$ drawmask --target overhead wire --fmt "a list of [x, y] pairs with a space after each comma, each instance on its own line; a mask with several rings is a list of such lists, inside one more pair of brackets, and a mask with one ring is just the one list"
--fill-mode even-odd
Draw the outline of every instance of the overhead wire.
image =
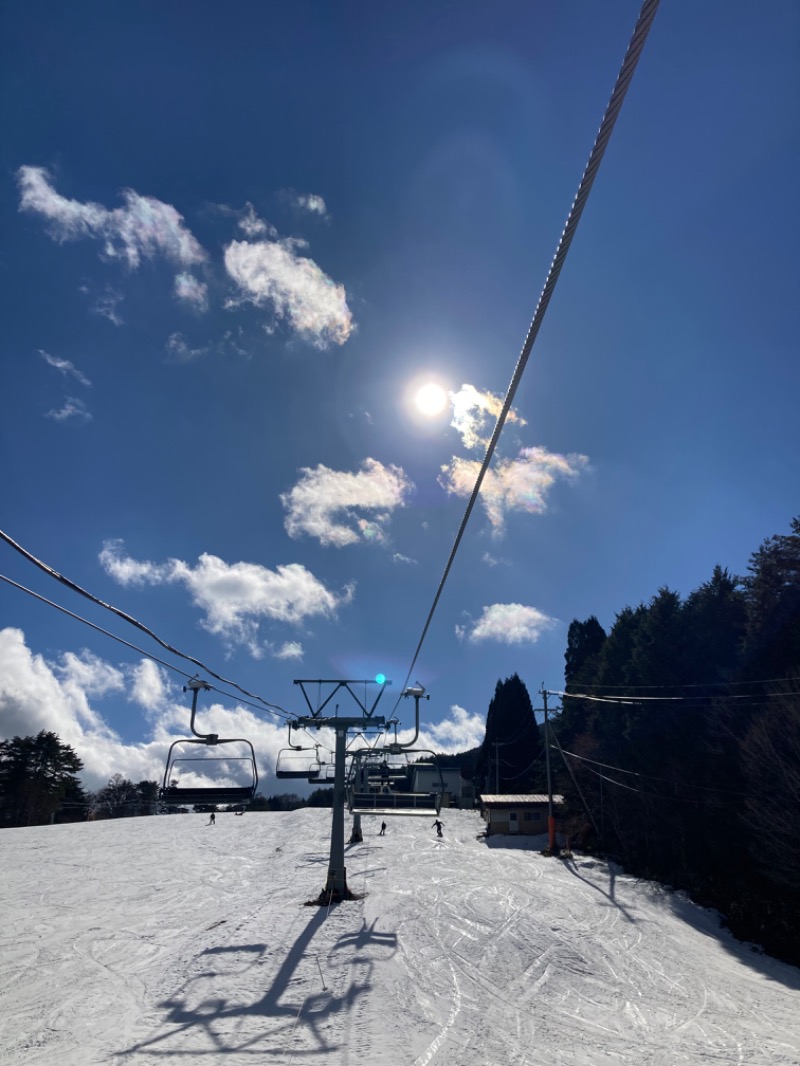
[[670, 779], [622, 768], [583, 756], [579, 755], [551, 744], [552, 748], [579, 761], [606, 769], [634, 776], [638, 778], [657, 781], [678, 787], [695, 789], [732, 795], [744, 796], [749, 793], [732, 790], [674, 781]]
[[766, 700], [798, 696], [796, 692], [769, 692], [713, 695], [673, 696], [666, 696], [662, 697], [634, 695], [628, 696], [597, 696], [586, 693], [573, 693], [558, 691], [549, 691], [548, 695], [558, 696], [562, 698], [583, 699], [588, 701], [615, 704], [621, 706], [636, 706], [645, 703], [690, 703], [696, 705], [701, 701], [718, 701], [741, 700], [762, 702]]
[[618, 116], [657, 10], [659, 0], [644, 0], [637, 22], [612, 93], [553, 258], [531, 323], [467, 505], [401, 690], [405, 690], [416, 664], [482, 486], [538, 333], [541, 326]]
[[[288, 717], [284, 708], [248, 690], [217, 673], [200, 660], [174, 647], [162, 639], [151, 629], [127, 613], [100, 599], [35, 556], [0, 529], [0, 538], [48, 575], [97, 605], [109, 611], [146, 634], [168, 652], [192, 663], [222, 683], [234, 688], [245, 696], [257, 701], [259, 705], [277, 714]], [[55, 604], [51, 604], [66, 613], [71, 613]], [[25, 591], [30, 591], [21, 586], [17, 586]]]

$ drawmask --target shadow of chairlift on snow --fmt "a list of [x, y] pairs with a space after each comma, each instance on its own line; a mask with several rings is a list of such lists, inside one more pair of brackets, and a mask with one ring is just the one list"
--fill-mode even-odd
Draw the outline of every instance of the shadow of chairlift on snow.
[[[191, 1004], [193, 986], [202, 981], [212, 981], [216, 991], [230, 975], [240, 982], [249, 970], [254, 970], [253, 980], [243, 986], [239, 982], [235, 990], [258, 988], [271, 957], [271, 947], [264, 943], [234, 944], [205, 948], [197, 958], [210, 961], [219, 960], [219, 967], [210, 966], [183, 981], [181, 987], [157, 1006], [165, 1013], [155, 1034], [116, 1054], [115, 1058], [133, 1060], [146, 1053], [149, 1061], [176, 1056], [213, 1061], [225, 1054], [263, 1055], [266, 1061], [283, 1061], [290, 1046], [298, 1063], [341, 1050], [345, 1045], [327, 1043], [324, 1028], [329, 1015], [352, 1011], [371, 987], [371, 973], [377, 961], [362, 954], [367, 947], [381, 947], [394, 954], [398, 945], [396, 933], [376, 931], [375, 923], [341, 935], [327, 952], [349, 951], [360, 968], [359, 980], [350, 982], [343, 992], [337, 993], [325, 986], [311, 942], [327, 920], [328, 910], [317, 909], [280, 964], [266, 992], [250, 1004], [235, 1003], [219, 993]], [[203, 1031], [206, 1046], [187, 1049], [187, 1033]], [[230, 962], [242, 955], [242, 966], [232, 972]], [[248, 1027], [246, 1018], [263, 1019]], [[304, 1035], [307, 1039], [306, 1047], [300, 1044]], [[305, 974], [298, 972], [305, 961]]]

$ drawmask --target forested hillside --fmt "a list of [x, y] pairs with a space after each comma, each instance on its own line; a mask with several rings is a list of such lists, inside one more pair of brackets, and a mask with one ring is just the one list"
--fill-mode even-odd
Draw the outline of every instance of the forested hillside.
[[559, 789], [569, 797], [568, 829], [602, 851], [618, 857], [629, 870], [689, 889], [699, 901], [719, 907], [737, 935], [756, 940], [779, 957], [800, 963], [800, 518], [793, 520], [790, 534], [770, 537], [752, 556], [747, 576], [740, 578], [717, 566], [709, 580], [684, 599], [668, 588], [660, 588], [648, 603], [621, 609], [607, 634], [594, 616], [570, 625], [565, 670], [566, 692], [556, 734], [565, 754], [560, 764]]

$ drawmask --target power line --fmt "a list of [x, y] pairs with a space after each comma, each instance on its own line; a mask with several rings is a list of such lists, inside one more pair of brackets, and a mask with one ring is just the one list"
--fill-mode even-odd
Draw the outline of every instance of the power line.
[[285, 710], [277, 705], [243, 688], [235, 682], [216, 673], [200, 660], [179, 650], [160, 638], [156, 633], [130, 615], [98, 598], [29, 552], [6, 533], [0, 529], [0, 538], [16, 550], [25, 558], [47, 574], [85, 598], [111, 612], [148, 635], [167, 651], [196, 665], [220, 682], [231, 686], [241, 693], [270, 709], [286, 714]]
[[687, 696], [667, 696], [663, 697], [635, 695], [614, 697], [610, 696], [597, 696], [586, 693], [573, 693], [549, 690], [548, 695], [558, 696], [562, 698], [583, 699], [594, 702], [614, 704], [621, 706], [636, 706], [646, 702], [655, 703], [691, 703], [696, 705], [701, 701], [707, 701], [711, 700], [721, 702], [732, 700], [763, 701], [772, 699], [792, 697], [798, 696], [798, 692], [768, 692], [744, 694], [703, 695]]
[[[696, 683], [681, 683], [654, 685], [636, 685], [635, 687], [642, 690], [682, 688], [737, 687], [748, 685], [756, 685], [786, 683], [800, 683], [800, 677], [783, 677], [781, 678], [773, 678], [735, 681], [711, 681]], [[630, 685], [612, 685], [589, 683], [583, 683], [581, 687], [589, 689], [608, 689], [612, 690], [630, 688]]]
[[644, 779], [657, 781], [686, 789], [695, 789], [720, 793], [731, 795], [744, 796], [749, 794], [737, 791], [674, 781], [670, 779], [642, 773], [638, 771], [628, 770], [570, 752], [565, 749], [560, 749], [566, 755], [585, 763]]
[[[659, 0], [645, 0], [642, 7], [616, 82], [560, 239], [500, 412], [453, 545], [404, 682], [400, 693], [407, 687], [418, 658], [494, 453], [498, 441], [561, 272], [623, 102], [657, 10]], [[399, 705], [400, 695], [394, 708]]]

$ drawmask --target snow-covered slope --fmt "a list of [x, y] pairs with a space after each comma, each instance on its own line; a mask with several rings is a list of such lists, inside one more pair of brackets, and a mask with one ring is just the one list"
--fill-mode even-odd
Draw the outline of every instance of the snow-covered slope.
[[319, 1063], [328, 1066], [621, 1066], [739, 1063], [747, 1066], [800, 1064], [800, 971], [760, 955], [722, 931], [716, 916], [648, 883], [637, 882], [604, 863], [578, 855], [570, 862], [546, 858], [521, 839], [478, 840], [480, 821], [474, 813], [446, 811], [444, 840], [438, 842], [429, 820], [392, 818], [385, 838], [367, 818], [364, 844], [347, 847], [348, 883], [363, 899], [326, 910], [301, 905], [320, 892], [327, 868], [330, 811], [306, 810], [288, 814], [219, 815], [213, 828], [201, 814], [4, 831], [0, 835], [2, 925], [0, 963], [0, 1061], [78, 1066], [112, 1063]]

